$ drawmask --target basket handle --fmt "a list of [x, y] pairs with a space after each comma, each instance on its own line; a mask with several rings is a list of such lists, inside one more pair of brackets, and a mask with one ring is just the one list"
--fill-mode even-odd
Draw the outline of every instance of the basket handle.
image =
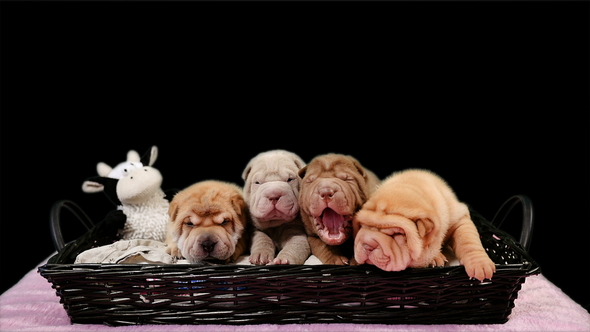
[[92, 221], [84, 211], [76, 204], [72, 201], [68, 200], [60, 200], [53, 204], [50, 211], [50, 225], [52, 238], [55, 249], [59, 252], [65, 245], [61, 229], [60, 221], [60, 217], [62, 208], [66, 208], [78, 218], [86, 228], [88, 231], [95, 225]]
[[520, 243], [528, 253], [531, 244], [534, 218], [532, 201], [527, 195], [514, 195], [505, 201], [504, 203], [496, 213], [491, 222], [498, 228], [499, 228], [511, 210], [519, 203], [522, 205], [523, 219], [522, 229], [521, 230]]

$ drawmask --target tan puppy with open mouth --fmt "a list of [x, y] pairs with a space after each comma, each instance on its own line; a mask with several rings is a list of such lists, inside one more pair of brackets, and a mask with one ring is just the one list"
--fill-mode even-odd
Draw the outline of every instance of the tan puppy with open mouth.
[[417, 268], [432, 266], [444, 266], [446, 258], [441, 251], [447, 245], [467, 271], [468, 276], [479, 280], [490, 279], [495, 271], [495, 264], [488, 256], [481, 243], [478, 231], [470, 217], [468, 207], [463, 203], [459, 202], [455, 194], [445, 181], [437, 175], [427, 170], [410, 169], [404, 171], [396, 172], [386, 178], [354, 217], [354, 256], [358, 264], [368, 263], [376, 266], [385, 271], [400, 271], [410, 267]]
[[352, 219], [354, 215], [361, 207], [380, 182], [379, 178], [372, 172], [363, 167], [353, 156], [330, 153], [317, 156], [305, 167], [299, 171], [299, 175], [302, 179], [299, 200], [301, 214], [312, 252], [323, 264], [330, 264], [345, 265], [350, 263], [349, 258], [353, 256], [352, 229]]
[[180, 258], [185, 257], [189, 263], [198, 263], [206, 260], [221, 263], [233, 262], [247, 250], [248, 242], [247, 232], [248, 222], [247, 216], [248, 212], [241, 188], [235, 184], [214, 180], [206, 180], [194, 184], [182, 190], [175, 195], [170, 203], [169, 212], [170, 219], [167, 226], [166, 251], [173, 256]]
[[310, 253], [310, 248], [299, 212], [298, 197], [300, 186], [299, 169], [305, 166], [304, 161], [294, 153], [284, 150], [270, 150], [259, 154], [250, 160], [243, 172], [242, 177], [245, 182], [244, 191], [244, 198], [248, 206], [253, 226], [250, 251], [250, 262], [257, 265], [272, 264], [304, 264]]

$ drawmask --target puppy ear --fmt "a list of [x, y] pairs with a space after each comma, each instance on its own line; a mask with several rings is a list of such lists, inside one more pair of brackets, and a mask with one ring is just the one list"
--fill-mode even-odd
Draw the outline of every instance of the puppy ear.
[[244, 199], [243, 196], [239, 195], [233, 195], [232, 200], [232, 206], [238, 215], [238, 216], [243, 217], [241, 216], [246, 215], [245, 211], [246, 207], [246, 204]]
[[244, 170], [242, 174], [242, 178], [244, 181], [246, 180], [248, 176], [251, 171], [252, 167], [251, 163], [249, 163]]
[[173, 199], [170, 203], [169, 205], [168, 214], [170, 217], [169, 221], [173, 223], [176, 219], [178, 214], [178, 203], [177, 201]]
[[350, 157], [351, 160], [353, 164], [357, 169], [357, 170], [362, 177], [364, 178], [365, 182], [365, 184], [368, 180], [368, 176], [363, 166], [361, 165], [359, 161], [352, 157]]
[[307, 165], [303, 167], [298, 171], [298, 175], [300, 178], [304, 178], [305, 175], [307, 170]]
[[434, 228], [434, 224], [430, 219], [426, 218], [423, 218], [415, 220], [417, 228], [418, 228], [418, 232], [421, 238], [425, 238]]
[[295, 165], [298, 169], [300, 169], [306, 165], [304, 161], [298, 157], [293, 157], [293, 161]]

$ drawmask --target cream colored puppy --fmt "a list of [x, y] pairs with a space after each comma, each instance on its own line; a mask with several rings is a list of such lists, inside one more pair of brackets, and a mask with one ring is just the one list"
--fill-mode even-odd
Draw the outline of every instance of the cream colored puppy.
[[465, 268], [468, 276], [479, 280], [490, 279], [495, 271], [495, 264], [488, 256], [481, 243], [478, 231], [470, 217], [468, 206], [458, 201], [455, 194], [445, 181], [435, 174], [426, 170], [411, 169], [394, 173], [384, 180], [353, 219], [354, 241], [354, 257], [358, 264], [372, 264], [386, 271], [400, 271], [409, 267], [420, 268], [431, 266], [444, 266], [446, 258], [440, 250], [447, 245]]
[[244, 189], [244, 197], [249, 209], [253, 227], [249, 261], [253, 264], [261, 265], [268, 264], [303, 264], [310, 254], [310, 248], [299, 212], [298, 198], [300, 182], [297, 171], [306, 165], [301, 158], [294, 153], [284, 150], [271, 150], [259, 154], [250, 160], [243, 172], [242, 177], [245, 182]]
[[248, 235], [246, 231], [248, 227], [247, 209], [241, 188], [235, 184], [214, 180], [198, 182], [178, 192], [173, 198], [170, 204], [166, 241], [167, 247], [166, 251], [173, 256], [180, 258], [186, 258], [189, 263], [198, 263], [206, 260], [211, 261], [225, 263], [233, 262], [248, 249]]

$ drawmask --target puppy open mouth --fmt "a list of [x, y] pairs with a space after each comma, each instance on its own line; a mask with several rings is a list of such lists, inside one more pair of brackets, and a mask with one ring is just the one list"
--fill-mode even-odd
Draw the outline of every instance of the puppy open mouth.
[[319, 236], [326, 244], [333, 245], [339, 245], [346, 241], [352, 232], [351, 225], [352, 215], [342, 215], [328, 207], [323, 210], [321, 215], [314, 218], [316, 228]]

